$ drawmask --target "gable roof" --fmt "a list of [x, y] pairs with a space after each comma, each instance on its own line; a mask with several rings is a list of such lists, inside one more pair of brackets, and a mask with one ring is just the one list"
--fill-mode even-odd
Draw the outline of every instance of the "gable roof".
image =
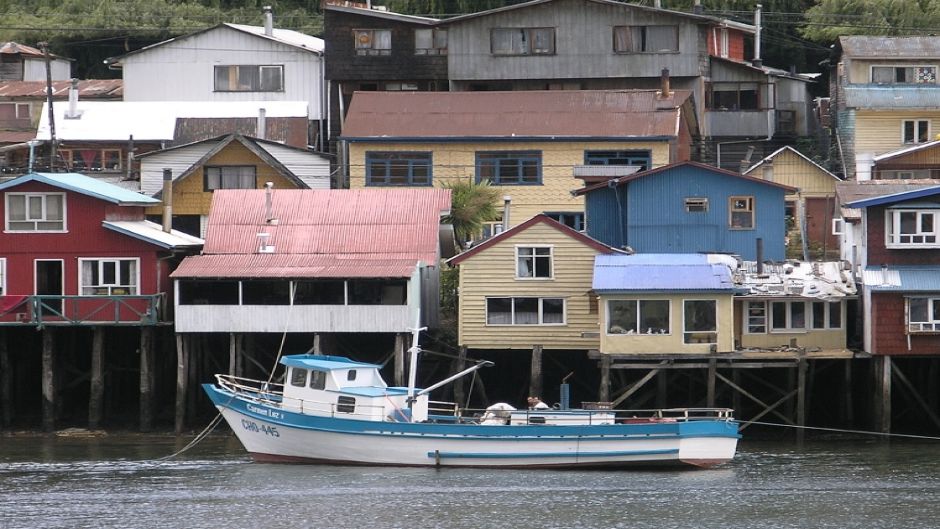
[[930, 196], [940, 195], [940, 185], [931, 185], [931, 186], [918, 189], [914, 189], [858, 200], [842, 205], [847, 208], [865, 208], [874, 206], [887, 205]]
[[524, 222], [485, 240], [462, 253], [448, 260], [448, 264], [457, 265], [469, 258], [493, 246], [501, 243], [517, 235], [538, 224], [544, 224], [577, 241], [601, 253], [616, 253], [620, 251], [567, 226], [543, 214], [538, 214]]
[[[580, 139], [599, 138], [670, 139], [679, 134], [681, 108], [691, 98], [691, 90], [675, 90], [663, 99], [658, 90], [585, 90], [545, 91], [429, 92], [355, 92], [344, 125], [342, 139], [356, 141], [392, 141], [396, 139], [443, 141], [553, 139], [575, 138]], [[690, 111], [687, 118], [695, 119]]]
[[136, 221], [103, 221], [102, 226], [113, 231], [150, 243], [165, 249], [173, 249], [196, 248], [203, 245], [204, 241], [200, 238], [175, 230], [168, 232], [163, 231], [162, 226], [153, 222], [144, 220]]
[[729, 266], [722, 262], [711, 262], [706, 254], [635, 254], [633, 255], [597, 255], [595, 259], [592, 289], [600, 293], [634, 292], [713, 291], [733, 293], [736, 289]]
[[572, 195], [579, 196], [598, 189], [616, 186], [618, 187], [632, 181], [650, 176], [684, 166], [689, 166], [718, 174], [782, 189], [790, 193], [798, 191], [798, 189], [793, 187], [742, 174], [693, 161], [684, 161], [675, 163], [625, 176], [594, 184], [572, 191]]
[[199, 35], [223, 28], [232, 30], [251, 35], [313, 53], [317, 55], [322, 55], [324, 50], [324, 43], [322, 39], [291, 30], [274, 28], [271, 36], [265, 35], [263, 26], [253, 26], [230, 23], [223, 23], [198, 31], [159, 42], [119, 56], [106, 58], [104, 64], [120, 66], [121, 60], [127, 57], [147, 52], [171, 43], [181, 42]]
[[927, 150], [936, 147], [940, 144], [940, 140], [936, 140], [927, 142], [884, 153], [873, 157], [873, 162], [881, 162], [923, 150]]
[[28, 182], [37, 182], [66, 190], [75, 192], [122, 206], [148, 206], [160, 204], [160, 201], [142, 194], [105, 182], [101, 180], [76, 173], [30, 173], [0, 184], [0, 191], [10, 189]]
[[790, 152], [797, 155], [801, 158], [829, 176], [836, 181], [842, 181], [839, 177], [824, 168], [797, 150], [790, 146], [784, 146], [759, 161], [746, 170], [742, 174], [746, 175], [757, 169], [764, 164], [771, 161], [782, 153], [785, 152]]
[[[11, 41], [8, 41], [0, 44], [0, 54], [5, 55], [14, 55], [27, 56], [31, 58], [41, 59], [45, 57], [42, 51], [36, 48]], [[50, 58], [72, 61], [75, 60], [50, 53]]]
[[[277, 189], [270, 191], [271, 212], [278, 222], [266, 222], [266, 190], [217, 190], [213, 194], [204, 249], [201, 255], [187, 257], [171, 277], [202, 278], [290, 277], [294, 278], [411, 277], [419, 263], [436, 264], [438, 259], [440, 217], [450, 209], [450, 190], [436, 188], [394, 189], [365, 189], [335, 190]], [[258, 233], [268, 233], [266, 244], [275, 248], [272, 253], [260, 253]]]

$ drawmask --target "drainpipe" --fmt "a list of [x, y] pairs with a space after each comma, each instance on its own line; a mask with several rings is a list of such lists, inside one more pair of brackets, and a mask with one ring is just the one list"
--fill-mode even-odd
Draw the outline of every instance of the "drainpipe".
[[259, 139], [266, 139], [266, 108], [260, 108], [258, 114], [257, 122], [256, 127], [256, 137]]
[[265, 6], [262, 8], [264, 16], [264, 34], [269, 37], [273, 36], [273, 15], [271, 6]]
[[757, 68], [762, 68], [761, 49], [761, 14], [762, 4], [756, 4], [754, 19], [755, 30], [754, 45], [754, 58], [752, 62], [752, 65]]
[[73, 78], [68, 92], [68, 108], [65, 117], [68, 119], [75, 119], [80, 117], [77, 110], [78, 96], [78, 84], [79, 82], [77, 78]]
[[503, 198], [504, 203], [503, 207], [502, 230], [505, 231], [509, 229], [510, 215], [511, 196], [506, 194]]
[[168, 168], [164, 168], [163, 171], [163, 191], [162, 189], [164, 207], [163, 208], [163, 215], [162, 219], [163, 223], [163, 231], [170, 234], [172, 227], [172, 204], [173, 200], [172, 189], [172, 170]]

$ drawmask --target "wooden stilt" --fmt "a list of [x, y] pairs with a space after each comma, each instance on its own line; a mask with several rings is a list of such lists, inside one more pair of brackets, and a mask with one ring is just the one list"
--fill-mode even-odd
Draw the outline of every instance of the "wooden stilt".
[[887, 356], [878, 356], [873, 358], [873, 362], [875, 379], [875, 422], [875, 430], [884, 433], [890, 433], [891, 427], [891, 377], [892, 365], [891, 358]]
[[[650, 380], [659, 373], [660, 369], [661, 368], [657, 367], [652, 369], [642, 378], [627, 390], [612, 401], [613, 406], [616, 407], [640, 389]], [[665, 365], [666, 361], [662, 361], [660, 365]]]
[[543, 387], [542, 380], [542, 363], [543, 347], [540, 345], [535, 345], [532, 350], [529, 390], [529, 396], [542, 397], [542, 391]]
[[713, 409], [716, 405], [716, 398], [715, 394], [716, 384], [717, 360], [711, 359], [709, 363], [707, 375], [707, 385], [706, 406]]
[[[743, 415], [742, 403], [741, 398], [742, 390], [732, 392], [732, 407], [739, 418]], [[734, 368], [734, 363], [731, 363], [732, 369], [731, 378], [735, 388], [741, 388], [741, 375], [739, 369]], [[719, 379], [723, 379], [720, 374], [715, 373]]]
[[[467, 402], [466, 399], [467, 398], [465, 384], [466, 377], [462, 377], [454, 381], [453, 389], [454, 393], [454, 401], [460, 406], [465, 406]], [[466, 365], [467, 349], [465, 346], [460, 346], [458, 350], [458, 355], [454, 362], [452, 370], [455, 373], [459, 372], [464, 369]]]
[[139, 430], [143, 432], [149, 432], [153, 429], [154, 371], [154, 356], [153, 352], [154, 340], [154, 327], [142, 327], [140, 335], [140, 379], [139, 386], [140, 400], [139, 404], [140, 412]]
[[796, 424], [799, 428], [796, 429], [796, 438], [798, 444], [804, 442], [804, 435], [805, 431], [802, 427], [806, 425], [806, 411], [807, 389], [806, 384], [808, 364], [806, 358], [802, 358], [798, 361], [797, 374], [797, 387]]
[[322, 355], [323, 353], [321, 341], [321, 336], [319, 333], [315, 333], [313, 341], [313, 355]]
[[920, 394], [917, 389], [899, 367], [896, 364], [893, 368], [893, 374], [910, 393], [912, 398], [924, 411], [933, 423], [936, 428], [940, 429], [940, 418], [934, 411], [927, 402]]
[[229, 333], [229, 365], [228, 374], [234, 376], [236, 371], [237, 355], [237, 337], [236, 333]]
[[940, 409], [940, 394], [937, 390], [936, 382], [940, 376], [940, 363], [937, 358], [931, 358], [929, 361], [929, 366], [927, 372], [927, 380], [926, 384], [927, 390], [927, 402], [930, 410], [936, 410]]
[[188, 381], [188, 362], [187, 339], [183, 334], [176, 333], [177, 367], [175, 419], [175, 432], [178, 436], [183, 432], [185, 421], [187, 383]]
[[8, 346], [8, 331], [4, 330], [0, 330], [0, 400], [2, 400], [2, 428], [9, 428], [12, 423], [12, 385], [13, 377], [11, 371], [12, 366], [10, 362]]
[[54, 342], [53, 330], [48, 326], [43, 328], [42, 333], [42, 391], [43, 401], [42, 405], [43, 419], [43, 429], [48, 432], [54, 431], [55, 427], [55, 389]]
[[843, 398], [843, 423], [846, 425], [850, 425], [854, 424], [854, 417], [853, 394], [852, 390], [853, 386], [852, 377], [852, 364], [853, 360], [849, 359], [844, 361], [844, 382], [842, 394]]
[[667, 407], [667, 394], [669, 383], [668, 385], [669, 370], [661, 370], [657, 376], [657, 387], [656, 408], [663, 409]]
[[94, 326], [93, 331], [90, 377], [89, 412], [89, 428], [93, 430], [99, 428], [102, 417], [102, 410], [104, 391], [104, 328], [100, 326]]
[[245, 370], [246, 350], [248, 350], [246, 344], [250, 339], [250, 335], [242, 334], [236, 334], [237, 341], [236, 358], [236, 370], [235, 372], [236, 376], [243, 377], [245, 376]]
[[611, 357], [608, 355], [604, 355], [601, 360], [601, 372], [598, 396], [598, 400], [601, 402], [610, 402], [611, 370]]
[[401, 333], [397, 333], [395, 337], [394, 352], [394, 373], [395, 385], [401, 387], [405, 385], [405, 370], [406, 354], [405, 356], [407, 334]]

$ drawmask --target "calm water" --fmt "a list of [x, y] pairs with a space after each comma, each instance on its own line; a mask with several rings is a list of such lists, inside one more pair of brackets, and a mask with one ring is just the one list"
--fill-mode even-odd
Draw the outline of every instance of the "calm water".
[[854, 441], [807, 442], [801, 449], [790, 443], [742, 442], [737, 459], [721, 468], [705, 471], [511, 471], [356, 468], [251, 464], [235, 440], [222, 436], [211, 438], [172, 461], [155, 461], [174, 452], [185, 444], [168, 437], [112, 436], [100, 439], [0, 437], [0, 527], [45, 528], [105, 527], [258, 528], [304, 527], [319, 528], [639, 528], [940, 528], [940, 442], [879, 444]]

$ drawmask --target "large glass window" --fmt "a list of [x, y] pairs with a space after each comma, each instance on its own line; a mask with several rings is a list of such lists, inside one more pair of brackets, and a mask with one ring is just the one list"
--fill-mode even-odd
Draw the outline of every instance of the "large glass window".
[[940, 331], [940, 298], [919, 297], [908, 299], [908, 326], [910, 332], [935, 332]]
[[432, 152], [381, 152], [367, 151], [366, 156], [366, 184], [372, 186], [427, 186], [432, 184]]
[[886, 213], [886, 244], [890, 247], [936, 247], [938, 243], [938, 210], [910, 210], [888, 209]]
[[81, 281], [80, 290], [82, 296], [101, 295], [136, 295], [138, 291], [138, 259], [79, 259], [81, 272]]
[[585, 152], [585, 165], [622, 165], [639, 166], [641, 171], [646, 170], [650, 168], [651, 153], [647, 150], [621, 150], [599, 151], [591, 150]]
[[666, 300], [608, 300], [608, 315], [607, 334], [643, 334], [647, 335], [670, 334], [670, 302]]
[[248, 280], [242, 281], [242, 305], [290, 305], [290, 282], [286, 280], [267, 280], [259, 279], [257, 280]]
[[6, 193], [6, 230], [11, 231], [65, 231], [65, 193]]
[[836, 302], [814, 301], [812, 304], [812, 329], [840, 329], [842, 326], [842, 306], [841, 302]]
[[118, 171], [122, 171], [122, 155], [120, 149], [61, 149], [58, 152], [70, 170], [78, 172]]
[[540, 151], [493, 151], [493, 152], [476, 152], [476, 182], [487, 181], [494, 185], [541, 185], [542, 171], [542, 155]]
[[307, 382], [307, 376], [308, 372], [306, 369], [293, 367], [291, 370], [291, 375], [290, 382], [292, 386], [297, 387], [305, 387]]
[[215, 91], [220, 92], [232, 91], [239, 92], [283, 92], [283, 65], [223, 65], [214, 67], [214, 75], [215, 79], [214, 86]]
[[585, 222], [584, 213], [580, 212], [545, 212], [544, 214], [550, 218], [577, 231], [583, 231], [585, 228]]
[[717, 300], [684, 300], [684, 343], [717, 343]]
[[613, 50], [617, 53], [651, 53], [678, 52], [678, 26], [672, 25], [652, 25], [648, 26], [613, 26]]
[[295, 282], [294, 305], [341, 305], [345, 304], [345, 281], [341, 280], [306, 280]]
[[552, 247], [545, 247], [516, 247], [517, 272], [516, 276], [518, 279], [535, 278], [552, 278]]
[[385, 280], [353, 279], [348, 281], [349, 305], [405, 305], [407, 301], [407, 282], [403, 280]]
[[486, 311], [487, 309], [486, 320], [488, 325], [559, 325], [565, 323], [565, 304], [563, 298], [514, 297], [493, 297], [487, 299]]
[[555, 53], [555, 28], [493, 28], [491, 32], [491, 54], [496, 55], [550, 55]]

